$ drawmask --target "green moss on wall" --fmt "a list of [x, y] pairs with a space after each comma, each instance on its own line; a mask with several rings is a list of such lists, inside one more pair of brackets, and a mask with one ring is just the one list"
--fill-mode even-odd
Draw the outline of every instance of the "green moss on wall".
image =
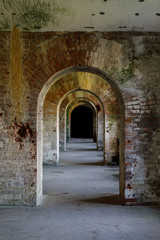
[[47, 3], [43, 0], [14, 0], [16, 1], [8, 0], [2, 0], [3, 4], [3, 10], [5, 13], [5, 15], [0, 22], [0, 28], [4, 28], [6, 29], [12, 27], [11, 25], [15, 26], [19, 26], [23, 29], [27, 30], [32, 29], [39, 29], [43, 27], [47, 24], [50, 19], [51, 14], [50, 13], [50, 3]]
[[134, 64], [135, 63], [131, 62], [128, 67], [129, 68], [122, 68], [122, 70], [118, 70], [118, 68], [113, 66], [109, 72], [109, 75], [120, 84], [122, 85], [129, 80], [135, 76], [134, 73]]
[[60, 6], [51, 0], [46, 1], [44, 0], [2, 0], [1, 18], [0, 23], [0, 29], [3, 30], [11, 29], [14, 26], [18, 27], [24, 30], [38, 30], [42, 28], [47, 26], [50, 21], [53, 25], [56, 21], [56, 14], [58, 13], [63, 14], [67, 14], [68, 10], [63, 7], [58, 7]]
[[135, 76], [134, 73], [135, 65], [136, 65], [138, 60], [145, 60], [149, 59], [153, 56], [157, 54], [160, 54], [160, 47], [158, 46], [152, 46], [151, 48], [147, 50], [142, 54], [139, 56], [135, 56], [133, 55], [130, 60], [130, 62], [127, 68], [122, 68], [121, 70], [116, 66], [112, 66], [110, 70], [108, 72], [111, 77], [121, 85], [122, 85]]

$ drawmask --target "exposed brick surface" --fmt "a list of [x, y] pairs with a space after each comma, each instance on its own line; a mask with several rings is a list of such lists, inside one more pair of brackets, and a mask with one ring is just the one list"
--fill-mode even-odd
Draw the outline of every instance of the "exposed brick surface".
[[[95, 67], [95, 75], [98, 69], [107, 73], [114, 80], [108, 79], [106, 84], [101, 81], [93, 77], [91, 82], [79, 80], [80, 78], [75, 76], [71, 79], [66, 76], [57, 81], [47, 95], [45, 106], [45, 112], [47, 120], [56, 118], [56, 110], [54, 107], [64, 95], [70, 91], [79, 87], [97, 94], [101, 99], [105, 107], [105, 142], [110, 144], [105, 144], [106, 157], [110, 158], [113, 154], [115, 138], [120, 138], [120, 153], [121, 157], [124, 161], [120, 161], [120, 174], [121, 188], [125, 187], [124, 195], [126, 204], [147, 204], [160, 203], [160, 193], [159, 189], [160, 175], [160, 99], [160, 73], [159, 69], [160, 57], [160, 38], [159, 34], [153, 33], [100, 33], [96, 32], [90, 33], [58, 33], [54, 32], [46, 33], [38, 33], [16, 32], [15, 29], [12, 33], [8, 32], [0, 32], [0, 39], [0, 107], [0, 159], [1, 163], [0, 176], [0, 205], [35, 205], [36, 199], [37, 176], [39, 176], [39, 170], [37, 171], [37, 161], [36, 157], [37, 151], [37, 110], [38, 98], [45, 83], [55, 74], [62, 70], [72, 67], [80, 66]], [[25, 123], [28, 122], [34, 135], [30, 137], [26, 135], [21, 142], [16, 142], [12, 134], [12, 121]], [[15, 36], [18, 40], [18, 48], [20, 53], [13, 53], [13, 46], [16, 47]], [[17, 71], [21, 73], [16, 81], [13, 68], [16, 66]], [[14, 62], [15, 54], [20, 58], [18, 64]], [[52, 131], [54, 131], [56, 126], [53, 120]], [[20, 89], [19, 92], [14, 92], [13, 89]], [[125, 110], [125, 118], [122, 112]], [[123, 128], [123, 119], [125, 128]], [[55, 151], [50, 154], [56, 154]], [[45, 131], [49, 133], [49, 129]]]

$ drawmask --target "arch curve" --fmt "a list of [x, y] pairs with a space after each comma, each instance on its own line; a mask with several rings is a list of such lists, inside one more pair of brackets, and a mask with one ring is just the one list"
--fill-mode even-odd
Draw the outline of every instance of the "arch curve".
[[[38, 153], [37, 158], [37, 169], [41, 176], [37, 175], [39, 179], [42, 179], [42, 168], [41, 170], [42, 158], [41, 151], [43, 143], [42, 136], [43, 122], [43, 106], [44, 100], [48, 90], [50, 89], [53, 84], [54, 84], [60, 79], [67, 74], [72, 73], [76, 73], [81, 72], [90, 73], [100, 77], [101, 78], [107, 83], [116, 95], [118, 99], [118, 103], [119, 111], [118, 109], [119, 125], [119, 130], [121, 133], [119, 137], [120, 137], [120, 161], [121, 165], [120, 170], [121, 178], [120, 191], [122, 196], [124, 196], [123, 192], [124, 190], [124, 137], [124, 109], [123, 98], [120, 90], [118, 86], [113, 80], [109, 78], [107, 74], [103, 71], [94, 67], [78, 66], [76, 67], [71, 67], [63, 70], [53, 75], [45, 84], [42, 89], [39, 95], [38, 102], [37, 126], [37, 131], [38, 135], [37, 142]], [[41, 181], [36, 181], [39, 183], [37, 187], [37, 195], [40, 196], [42, 195], [42, 188]], [[107, 117], [105, 120], [106, 122], [109, 115], [108, 116], [110, 110], [107, 107], [105, 116]], [[106, 151], [106, 157], [108, 158], [109, 149], [107, 150]], [[58, 117], [57, 119], [57, 126], [59, 126]], [[82, 90], [80, 89], [74, 89], [74, 91], [77, 90]], [[107, 141], [109, 141], [109, 138], [106, 138]], [[63, 97], [59, 103], [62, 102]], [[56, 146], [59, 148], [59, 145]], [[104, 97], [106, 96], [105, 94]], [[106, 135], [106, 130], [105, 133]]]
[[[65, 115], [69, 117], [68, 118], [66, 122], [70, 124], [66, 127], [71, 131], [68, 131], [68, 135], [67, 137], [68, 141], [70, 139], [70, 135], [72, 131], [72, 113], [75, 109], [76, 108], [80, 106], [85, 106], [91, 109], [93, 114], [93, 118], [92, 121], [93, 119], [92, 125], [93, 123], [92, 130], [93, 135], [92, 137], [95, 143], [96, 141], [97, 143], [97, 121], [98, 123], [97, 118], [98, 118], [96, 105], [95, 104], [92, 100], [85, 98], [79, 98], [75, 99], [75, 101], [70, 102], [66, 108], [66, 112], [69, 113]], [[72, 138], [72, 135], [71, 136]]]
[[[74, 104], [76, 102], [80, 99], [83, 99], [91, 102], [94, 106], [96, 114], [96, 117], [94, 125], [95, 129], [94, 128], [94, 133], [95, 139], [97, 143], [97, 148], [98, 150], [102, 150], [104, 145], [104, 108], [103, 104], [99, 98], [99, 97], [89, 91], [84, 90], [75, 90], [77, 91], [72, 91], [69, 93], [67, 95], [63, 100], [61, 103], [59, 110], [60, 122], [59, 127], [60, 125], [60, 146], [62, 150], [65, 150], [66, 148], [66, 143], [67, 137], [66, 135], [70, 136], [70, 129], [69, 125], [67, 127], [67, 109], [69, 108], [70, 104]], [[72, 100], [70, 96], [74, 96]], [[68, 122], [69, 124], [69, 119], [68, 118]], [[98, 108], [97, 110], [97, 106], [99, 106]], [[69, 113], [68, 116], [69, 118]], [[83, 92], [83, 96], [82, 94]]]

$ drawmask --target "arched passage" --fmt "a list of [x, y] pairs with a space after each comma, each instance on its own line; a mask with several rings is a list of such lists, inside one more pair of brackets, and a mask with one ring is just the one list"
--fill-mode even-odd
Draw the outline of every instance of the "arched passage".
[[[123, 197], [123, 193], [122, 193], [124, 188], [123, 185], [124, 187], [123, 168], [124, 166], [122, 162], [123, 160], [123, 140], [124, 142], [123, 135], [123, 131], [120, 137], [120, 160], [121, 164], [120, 171], [121, 175], [120, 188], [120, 192], [122, 197]], [[83, 72], [95, 72], [95, 69], [93, 68], [86, 69], [86, 67], [80, 67], [79, 69]], [[120, 126], [122, 130], [124, 125], [123, 120], [123, 111], [121, 111], [121, 118], [118, 119], [121, 120], [121, 124], [118, 126]], [[107, 77], [104, 73], [98, 71], [99, 74], [97, 74], [97, 69], [96, 71], [96, 75], [100, 75], [101, 78], [102, 74], [104, 78], [101, 79], [108, 79], [108, 75]], [[107, 114], [106, 117], [107, 117], [106, 120], [110, 115], [110, 110], [109, 108], [110, 104], [108, 104], [106, 110], [105, 110]], [[52, 86], [54, 82], [54, 78], [57, 82], [56, 76], [54, 76], [50, 82], [50, 86]], [[45, 85], [47, 86], [44, 86], [45, 91], [49, 88], [49, 84]], [[41, 98], [39, 98], [39, 100], [43, 98], [44, 100], [44, 91], [41, 96]], [[63, 73], [62, 71], [62, 76], [64, 76], [64, 75], [65, 70]], [[74, 68], [71, 70], [71, 69], [69, 70], [75, 72], [74, 71]], [[117, 97], [119, 98], [119, 96], [120, 92], [119, 92]], [[106, 155], [107, 154], [110, 152], [106, 151]], [[120, 114], [118, 111], [118, 116], [120, 116]], [[59, 126], [59, 122], [58, 121], [57, 126]], [[121, 102], [122, 100], [123, 99], [118, 100]], [[57, 140], [59, 136], [57, 135]], [[58, 141], [57, 144], [58, 148], [59, 147], [58, 145]], [[66, 69], [67, 73], [68, 73], [68, 68], [67, 71]], [[39, 128], [40, 132], [42, 131]], [[105, 133], [106, 134], [107, 134], [106, 130]], [[57, 150], [57, 154], [58, 156], [58, 152]], [[46, 87], [48, 88], [45, 89], [45, 87]], [[59, 121], [58, 117], [57, 120]], [[60, 74], [59, 77], [60, 79]], [[106, 96], [105, 94], [104, 97]], [[40, 142], [42, 143], [41, 140]], [[58, 134], [58, 130], [57, 133]], [[40, 148], [40, 145], [39, 146]], [[41, 193], [42, 195], [42, 192]]]
[[70, 140], [70, 126], [69, 121], [70, 123], [69, 114], [69, 110], [74, 104], [76, 107], [79, 102], [79, 101], [83, 101], [86, 103], [90, 103], [94, 109], [94, 112], [96, 116], [94, 116], [94, 138], [96, 142], [97, 140], [97, 150], [102, 150], [104, 145], [104, 108], [103, 104], [99, 98], [99, 97], [92, 93], [92, 92], [80, 89], [74, 91], [72, 91], [63, 99], [60, 105], [59, 112], [59, 118], [60, 126], [59, 124], [60, 130], [60, 146], [61, 150], [65, 150], [66, 148], [66, 140]]
[[93, 113], [92, 109], [85, 105], [83, 105], [76, 107], [71, 113], [71, 138], [89, 138], [93, 139]]
[[[74, 101], [70, 103], [67, 110], [67, 114], [69, 125], [69, 132], [68, 141], [72, 136], [71, 137], [72, 126], [71, 127], [72, 121], [72, 113], [76, 107], [77, 108], [79, 106], [84, 107], [88, 108], [86, 109], [84, 108], [84, 113], [82, 110], [80, 116], [76, 119], [80, 122], [81, 126], [81, 128], [83, 124], [85, 125], [85, 130], [83, 129], [84, 134], [85, 136], [88, 130], [87, 127], [87, 125], [90, 125], [88, 126], [90, 129], [90, 138], [95, 142], [97, 142], [98, 127], [98, 123], [100, 123], [98, 120], [98, 115], [97, 110], [95, 105], [91, 100], [85, 99], [76, 99], [78, 100], [74, 102]], [[87, 124], [86, 124], [85, 120], [81, 125], [81, 118], [83, 118], [83, 120], [86, 119], [88, 124]], [[89, 110], [90, 110], [90, 115], [85, 114], [85, 111]], [[84, 136], [83, 138], [85, 138]]]

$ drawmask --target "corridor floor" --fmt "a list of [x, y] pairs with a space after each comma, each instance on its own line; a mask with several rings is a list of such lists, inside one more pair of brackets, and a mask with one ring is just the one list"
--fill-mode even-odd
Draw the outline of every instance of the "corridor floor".
[[113, 196], [113, 198], [118, 200], [119, 188], [119, 167], [115, 165], [111, 166], [103, 166], [103, 151], [96, 151], [96, 143], [92, 143], [90, 139], [71, 139], [70, 143], [67, 144], [67, 151], [60, 153], [60, 163], [58, 167], [52, 166], [44, 166], [44, 195], [46, 195], [44, 204], [46, 205], [48, 199], [48, 205], [51, 198], [51, 205], [53, 201], [63, 202], [66, 201], [91, 201], [104, 201], [108, 195], [108, 201], [110, 198], [109, 196]]
[[92, 143], [87, 140], [79, 140], [70, 142], [67, 147], [67, 151], [60, 153], [60, 164], [57, 166], [44, 166], [44, 194], [41, 206], [36, 208], [20, 207], [11, 208], [5, 207], [0, 207], [0, 240], [90, 240], [136, 240], [156, 240], [160, 239], [160, 207], [138, 206], [127, 207], [120, 205], [118, 194], [119, 185], [118, 180], [118, 166], [103, 166], [102, 161], [103, 153], [95, 150], [95, 143]]

